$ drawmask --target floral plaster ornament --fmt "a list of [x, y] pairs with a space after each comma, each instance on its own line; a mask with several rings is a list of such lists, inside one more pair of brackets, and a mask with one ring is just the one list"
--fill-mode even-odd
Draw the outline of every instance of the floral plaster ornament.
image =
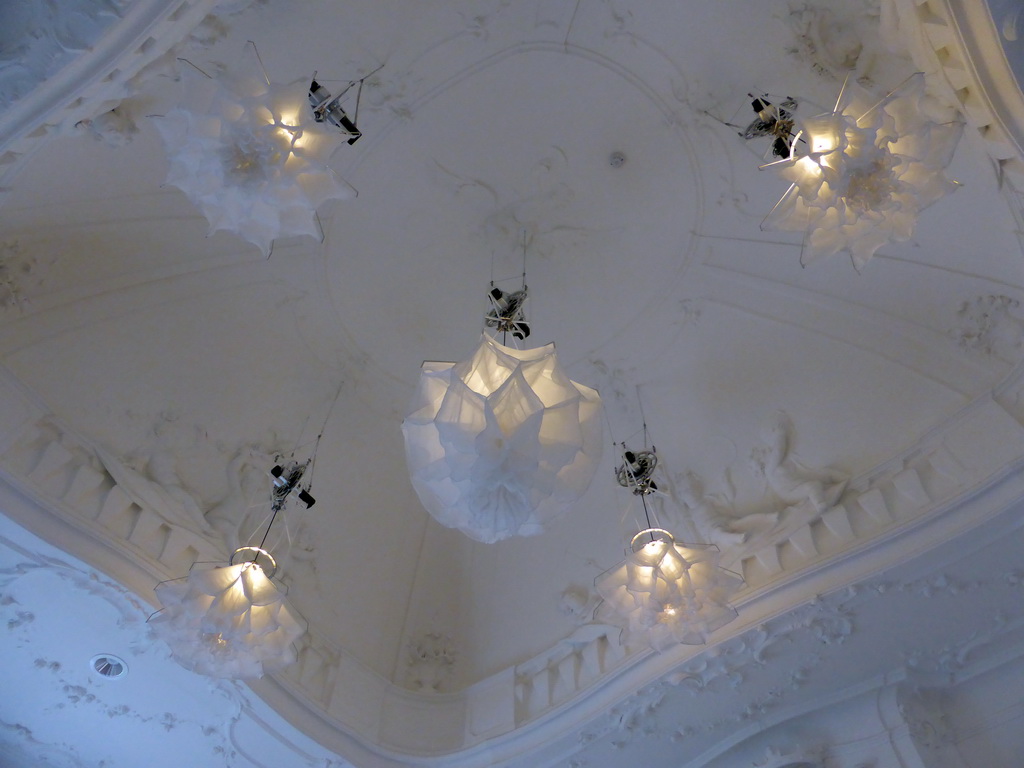
[[958, 185], [944, 175], [963, 130], [962, 121], [939, 123], [928, 117], [923, 107], [924, 79], [920, 72], [868, 109], [853, 106], [853, 86], [845, 84], [833, 112], [802, 120], [791, 158], [767, 165], [792, 184], [761, 225], [765, 229], [805, 231], [809, 260], [848, 250], [858, 271], [887, 243], [905, 241], [911, 238], [919, 213]]
[[458, 655], [454, 638], [437, 632], [427, 632], [407, 643], [408, 657], [406, 675], [406, 684], [410, 689], [431, 692], [440, 692], [446, 689], [451, 680]]
[[185, 101], [156, 122], [171, 161], [166, 182], [181, 189], [210, 222], [210, 234], [218, 230], [232, 231], [257, 246], [267, 256], [275, 238], [291, 235], [308, 235], [323, 238], [315, 210], [328, 200], [353, 198], [357, 193], [325, 163], [338, 144], [340, 135], [330, 124], [315, 121], [309, 100], [309, 82], [303, 80], [280, 86], [254, 76], [229, 79], [202, 78], [187, 77]]
[[546, 524], [585, 492], [593, 476], [602, 451], [601, 401], [595, 390], [570, 380], [559, 364], [553, 344], [524, 351], [506, 347], [485, 334], [472, 358], [459, 363], [424, 362], [412, 410], [403, 423], [408, 467], [414, 488], [428, 512], [444, 526], [459, 529], [475, 540], [490, 543], [513, 536], [538, 535]]

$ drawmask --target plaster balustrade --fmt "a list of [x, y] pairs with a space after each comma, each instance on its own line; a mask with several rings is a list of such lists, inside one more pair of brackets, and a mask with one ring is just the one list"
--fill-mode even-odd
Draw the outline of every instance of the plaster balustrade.
[[[295, 723], [342, 755], [370, 754], [374, 765], [393, 765], [412, 756], [451, 755], [459, 765], [484, 764], [494, 753], [512, 755], [556, 721], [564, 728], [579, 728], [640, 688], [720, 648], [762, 622], [803, 602], [808, 593], [824, 593], [867, 577], [1000, 512], [1021, 495], [1012, 480], [1024, 460], [1024, 411], [1016, 404], [1024, 390], [1024, 369], [1018, 369], [995, 394], [982, 397], [899, 456], [852, 481], [839, 505], [820, 513], [797, 506], [788, 510], [774, 539], [756, 542], [734, 555], [748, 584], [735, 600], [741, 619], [719, 631], [708, 647], [683, 646], [661, 654], [620, 645], [616, 629], [588, 623], [535, 658], [449, 694], [409, 691], [375, 673], [310, 627], [294, 666], [274, 677], [254, 682], [253, 689]], [[141, 506], [104, 469], [93, 448], [28, 399], [10, 379], [4, 382], [0, 423], [0, 465], [11, 518], [120, 581], [152, 603], [155, 582], [182, 574], [194, 560], [223, 558], [222, 544], [169, 520], [166, 512]]]

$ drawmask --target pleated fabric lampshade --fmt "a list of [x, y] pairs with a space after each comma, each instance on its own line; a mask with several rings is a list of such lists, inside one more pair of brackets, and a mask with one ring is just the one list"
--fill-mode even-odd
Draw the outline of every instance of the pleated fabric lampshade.
[[315, 210], [328, 200], [353, 198], [356, 192], [327, 165], [328, 158], [341, 142], [341, 135], [327, 123], [315, 121], [309, 101], [309, 80], [273, 85], [256, 76], [212, 79], [196, 75], [187, 78], [182, 103], [155, 121], [171, 162], [166, 183], [179, 187], [208, 220], [211, 234], [218, 230], [229, 231], [256, 245], [266, 256], [274, 239], [289, 235], [322, 236]]
[[284, 594], [268, 576], [260, 562], [253, 560], [224, 566], [196, 565], [185, 578], [161, 583], [154, 589], [163, 607], [149, 622], [159, 636], [167, 642], [176, 661], [187, 669], [213, 677], [230, 678], [257, 678], [280, 669], [295, 661], [294, 643], [306, 632], [304, 622], [288, 605]]
[[585, 492], [595, 472], [602, 450], [601, 400], [596, 390], [570, 380], [559, 364], [553, 344], [524, 351], [507, 347], [485, 334], [472, 357], [462, 362], [425, 362], [410, 413], [403, 423], [408, 468], [415, 490], [428, 512], [444, 526], [458, 529], [477, 541], [490, 543], [513, 536], [534, 536]]
[[638, 532], [633, 539], [625, 561], [595, 579], [595, 587], [602, 600], [597, 610], [597, 620], [623, 627], [624, 641], [630, 644], [648, 644], [658, 652], [677, 644], [705, 644], [711, 633], [733, 620], [738, 615], [728, 601], [743, 584], [739, 576], [718, 566], [720, 552], [715, 545], [678, 543], [665, 529], [653, 528]]
[[855, 87], [846, 84], [833, 112], [802, 120], [792, 158], [767, 165], [792, 184], [764, 221], [762, 228], [806, 232], [804, 261], [844, 251], [849, 252], [857, 269], [862, 269], [882, 245], [911, 239], [919, 213], [958, 186], [944, 174], [962, 133], [963, 123], [959, 119], [939, 122], [929, 117], [925, 106], [924, 77], [920, 72], [873, 106], [865, 107], [866, 96], [854, 103]]

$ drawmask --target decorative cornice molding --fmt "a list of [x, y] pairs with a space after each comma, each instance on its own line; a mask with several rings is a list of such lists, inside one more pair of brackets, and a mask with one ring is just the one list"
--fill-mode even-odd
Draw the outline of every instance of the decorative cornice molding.
[[[400, 689], [312, 630], [300, 647], [298, 663], [274, 679], [255, 684], [253, 689], [283, 709], [341, 753], [367, 755], [369, 765], [428, 764], [438, 755], [452, 755], [451, 765], [483, 765], [513, 758], [545, 740], [544, 728], [586, 728], [611, 707], [610, 722], [591, 727], [583, 734], [637, 729], [638, 716], [661, 701], [663, 676], [698, 695], [710, 685], [738, 685], [741, 666], [757, 662], [773, 639], [762, 624], [799, 604], [809, 591], [828, 591], [928, 548], [949, 534], [966, 530], [1024, 494], [1019, 483], [985, 496], [1024, 461], [1020, 369], [994, 397], [982, 397], [899, 456], [851, 482], [838, 504], [825, 509], [796, 505], [787, 510], [785, 524], [738, 558], [749, 588], [737, 599], [744, 613], [735, 627], [728, 627], [710, 648], [684, 648], [658, 656], [621, 645], [617, 629], [589, 623], [538, 656], [450, 695], [425, 694]], [[137, 502], [102, 464], [94, 447], [21, 397], [5, 393], [0, 405], [0, 469], [12, 516], [148, 597], [154, 581], [183, 573], [194, 560], [221, 555], [221, 543]], [[0, 118], [0, 177], [15, 170], [48, 135], [95, 113], [99, 106], [122, 98], [127, 81], [189, 31], [214, 5], [213, 0], [166, 2], [139, 0], [90, 54], [35, 96]], [[787, 630], [812, 632], [822, 644], [842, 643], [852, 630], [852, 618], [839, 607], [817, 604], [803, 622]], [[942, 0], [896, 0], [924, 19]], [[979, 131], [999, 148], [1006, 143], [979, 122]], [[486, 38], [488, 26], [482, 21], [466, 33]], [[926, 532], [927, 523], [942, 518], [941, 534]], [[1004, 165], [1013, 171], [1016, 153]], [[421, 713], [431, 710], [429, 728]], [[874, 557], [853, 560], [869, 550]], [[801, 683], [797, 669], [791, 684]], [[557, 39], [548, 47], [562, 50]]]
[[[611, 706], [623, 716], [614, 720], [630, 731], [630, 705], [615, 703], [669, 675], [668, 681], [698, 694], [709, 686], [738, 685], [743, 665], [756, 662], [766, 648], [790, 631], [811, 632], [824, 645], [841, 643], [852, 630], [852, 617], [831, 603], [812, 603], [771, 632], [760, 622], [786, 612], [810, 589], [822, 593], [864, 578], [987, 518], [1024, 493], [1016, 485], [988, 500], [982, 492], [1024, 461], [1024, 427], [993, 398], [984, 396], [902, 455], [852, 482], [839, 505], [818, 513], [813, 509], [783, 539], [768, 543], [741, 560], [749, 587], [737, 598], [742, 620], [722, 631], [718, 642], [708, 648], [684, 647], [658, 655], [620, 645], [618, 628], [586, 623], [539, 656], [453, 694], [411, 692], [384, 680], [312, 630], [299, 649], [299, 662], [271, 680], [252, 686], [277, 707], [283, 695], [293, 700], [286, 710], [315, 713], [325, 732], [313, 734], [342, 754], [374, 755], [373, 764], [384, 766], [430, 755], [451, 755], [459, 765], [479, 765], [498, 754], [509, 760], [529, 748], [531, 731], [544, 732], [556, 721], [561, 729], [581, 727]], [[156, 581], [185, 572], [193, 560], [218, 557], [222, 544], [133, 501], [99, 460], [94, 448], [59, 424], [21, 399], [22, 414], [0, 413], [0, 423], [13, 425], [0, 435], [0, 471], [10, 484], [6, 495], [17, 489], [40, 506], [8, 505], [12, 517], [122, 581], [139, 594], [147, 597]], [[895, 544], [935, 517], [948, 518], [943, 531], [910, 546]], [[1016, 403], [1015, 391], [1023, 389], [1019, 373], [1000, 390], [1000, 401]], [[972, 586], [923, 582], [906, 589], [968, 589]], [[75, 547], [69, 529], [93, 542], [93, 547]], [[609, 727], [608, 723], [583, 729], [584, 741]], [[431, 709], [431, 728], [421, 727], [423, 710]], [[19, 407], [17, 397], [6, 398], [6, 411]], [[53, 535], [53, 522], [63, 522], [64, 533]], [[978, 501], [949, 514], [968, 498]], [[798, 669], [791, 684], [802, 684]], [[870, 550], [872, 557], [851, 557]]]
[[[132, 79], [186, 37], [216, 7], [218, 0], [134, 0], [129, 3], [109, 4], [110, 12], [101, 16], [110, 22], [94, 30], [95, 40], [65, 41], [66, 45], [80, 48], [68, 62], [55, 73], [37, 73], [39, 81], [0, 113], [0, 183], [14, 175], [47, 138], [113, 108], [130, 93]], [[73, 14], [77, 9], [61, 3], [52, 5], [63, 14]]]
[[930, 92], [944, 103], [963, 112], [969, 124], [975, 128], [1001, 170], [1024, 182], [1024, 97], [1010, 68], [986, 3], [961, 0], [882, 0], [888, 7], [882, 19], [891, 19], [898, 28], [885, 31], [890, 38], [905, 41], [915, 65], [925, 72]]

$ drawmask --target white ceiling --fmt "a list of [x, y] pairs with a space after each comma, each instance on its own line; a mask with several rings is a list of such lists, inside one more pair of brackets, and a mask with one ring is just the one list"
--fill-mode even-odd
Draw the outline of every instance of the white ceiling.
[[[251, 452], [308, 455], [323, 424], [314, 480], [315, 507], [286, 521], [296, 540], [282, 570], [292, 599], [313, 628], [376, 673], [403, 685], [410, 640], [430, 631], [450, 636], [458, 654], [449, 688], [457, 690], [529, 658], [567, 636], [574, 627], [558, 611], [563, 592], [617, 563], [630, 528], [629, 499], [614, 486], [612, 439], [640, 442], [640, 398], [671, 483], [689, 469], [744, 513], [778, 505], [749, 461], [779, 409], [794, 419], [797, 459], [857, 477], [899, 453], [1000, 382], [1018, 359], [1020, 337], [987, 352], [964, 342], [958, 309], [981, 296], [1024, 296], [1018, 223], [976, 133], [966, 132], [949, 173], [964, 186], [923, 213], [912, 241], [884, 247], [861, 275], [841, 256], [801, 268], [799, 234], [762, 232], [759, 225], [787, 184], [759, 167], [765, 145], [744, 142], [725, 122], [749, 122], [749, 92], [794, 95], [807, 115], [826, 109], [840, 88], [844, 63], [877, 95], [900, 83], [914, 66], [878, 43], [877, 3], [698, 2], [381, 0], [289, 2], [274, 0], [221, 19], [224, 34], [215, 43], [174, 49], [208, 72], [254, 70], [253, 40], [271, 79], [284, 84], [312, 74], [334, 87], [383, 66], [366, 81], [359, 114], [363, 139], [336, 151], [330, 163], [360, 194], [319, 211], [326, 239], [281, 238], [268, 259], [240, 238], [222, 232], [206, 237], [207, 223], [177, 188], [162, 186], [168, 162], [154, 125], [190, 84], [189, 65], [169, 60], [151, 70], [121, 109], [139, 128], [128, 143], [114, 147], [79, 130], [50, 138], [12, 178], [0, 216], [0, 360], [48, 410], [77, 433], [154, 479], [180, 486], [204, 510], [227, 498], [236, 479], [231, 460]], [[423, 360], [458, 360], [475, 348], [491, 277], [518, 279], [525, 253], [536, 343], [554, 340], [572, 378], [600, 389], [609, 416], [605, 462], [587, 495], [542, 537], [481, 545], [430, 522], [407, 481], [399, 427]]]
[[[34, 537], [5, 518], [0, 518], [0, 612], [5, 630], [3, 671], [7, 693], [0, 705], [0, 757], [5, 768], [113, 768], [117, 766], [233, 766], [247, 768], [280, 765], [327, 768], [346, 764], [289, 725], [241, 684], [231, 681], [215, 681], [187, 672], [172, 660], [166, 647], [151, 636], [146, 620], [152, 610], [128, 591], [72, 557]], [[120, 679], [107, 680], [95, 673], [90, 661], [99, 654], [112, 654], [127, 662], [127, 673]]]

